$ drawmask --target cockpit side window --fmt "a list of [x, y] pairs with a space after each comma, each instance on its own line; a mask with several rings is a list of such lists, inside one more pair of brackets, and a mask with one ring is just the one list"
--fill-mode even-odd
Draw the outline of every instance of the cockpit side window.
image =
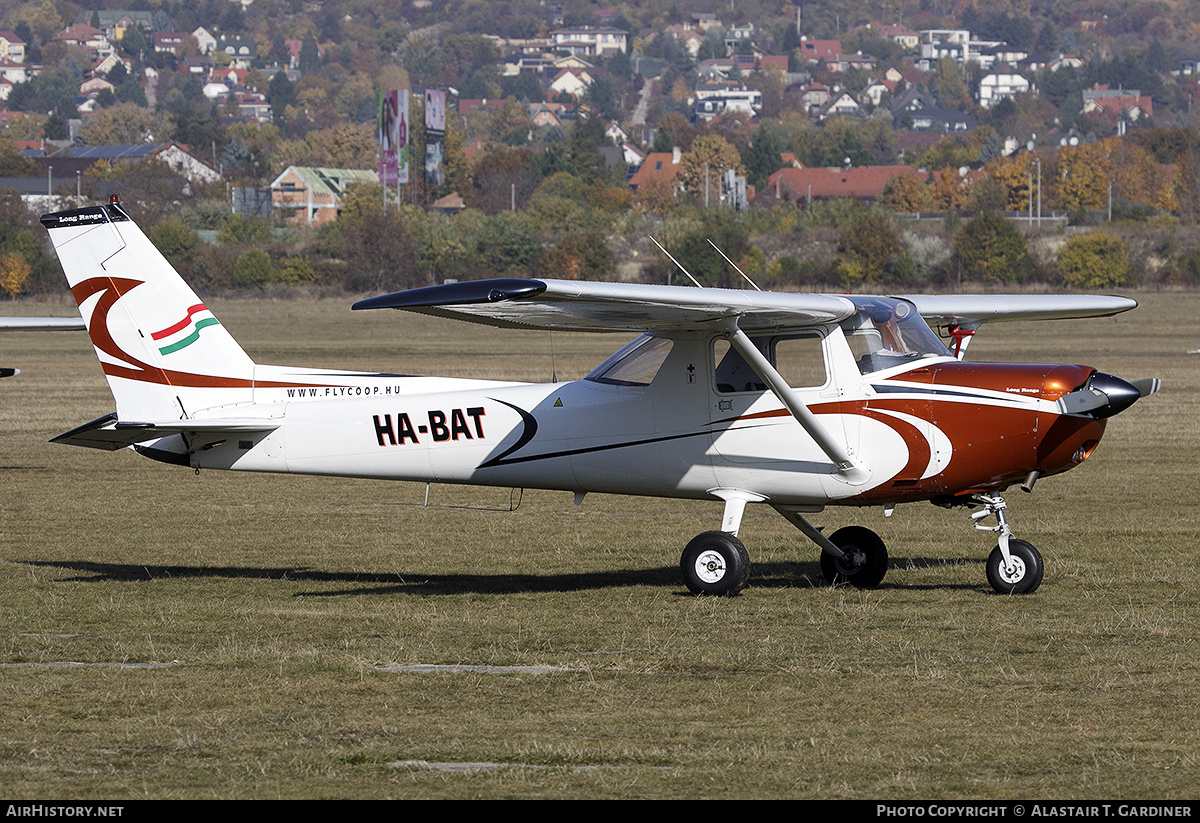
[[644, 335], [615, 353], [593, 370], [585, 379], [604, 384], [623, 386], [648, 386], [658, 373], [673, 345], [673, 341], [669, 338]]

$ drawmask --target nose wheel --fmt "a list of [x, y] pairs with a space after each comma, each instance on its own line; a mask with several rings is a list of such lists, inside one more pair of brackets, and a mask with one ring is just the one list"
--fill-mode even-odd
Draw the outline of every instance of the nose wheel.
[[[998, 545], [991, 551], [986, 564], [987, 578], [994, 591], [1000, 594], [1030, 594], [1040, 586], [1044, 572], [1044, 562], [1038, 550], [1031, 543], [1013, 538], [1005, 515], [1006, 505], [1002, 497], [995, 495], [976, 495], [971, 504], [983, 506], [982, 510], [971, 515], [979, 530], [999, 532]], [[995, 514], [997, 521], [997, 526], [981, 525], [980, 520]]]
[[1008, 539], [1008, 555], [1007, 560], [998, 544], [992, 551], [986, 565], [988, 581], [995, 591], [1002, 594], [1029, 594], [1037, 589], [1043, 577], [1044, 565], [1041, 555], [1033, 545], [1021, 540]]

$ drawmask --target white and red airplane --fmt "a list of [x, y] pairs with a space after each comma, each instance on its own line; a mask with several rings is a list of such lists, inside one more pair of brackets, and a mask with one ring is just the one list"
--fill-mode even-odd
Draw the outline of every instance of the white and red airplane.
[[[116, 412], [53, 439], [58, 442], [110, 450], [129, 447], [150, 458], [190, 467], [573, 491], [577, 504], [590, 492], [714, 500], [725, 506], [720, 528], [696, 536], [682, 553], [681, 572], [693, 593], [733, 594], [745, 585], [751, 562], [737, 534], [746, 504], [765, 502], [821, 548], [821, 566], [828, 581], [877, 587], [888, 568], [886, 545], [873, 531], [853, 525], [826, 536], [808, 520], [829, 505], [891, 507], [914, 501], [973, 508], [976, 527], [999, 534], [987, 563], [987, 579], [998, 593], [1030, 593], [1043, 579], [1043, 561], [1035, 547], [1012, 536], [1001, 491], [1076, 467], [1094, 452], [1110, 417], [1159, 388], [1157, 379], [1128, 382], [1081, 365], [975, 364], [959, 360], [971, 335], [984, 321], [1101, 317], [1136, 307], [1130, 298], [1088, 296], [846, 296], [536, 279], [494, 279], [420, 288], [363, 300], [353, 309], [397, 309], [503, 327], [640, 333], [580, 381], [538, 384], [279, 367], [254, 363], [117, 203], [43, 216], [115, 399]], [[945, 329], [959, 356], [949, 350], [929, 324]]]

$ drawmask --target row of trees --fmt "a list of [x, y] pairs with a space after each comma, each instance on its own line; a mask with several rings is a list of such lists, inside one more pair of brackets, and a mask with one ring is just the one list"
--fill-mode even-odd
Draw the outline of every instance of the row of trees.
[[[977, 173], [963, 173], [949, 164], [923, 179], [913, 175], [898, 176], [887, 183], [882, 202], [894, 211], [908, 212], [999, 209], [1022, 212], [1037, 204], [1043, 209], [1080, 213], [1114, 207], [1128, 215], [1150, 216], [1160, 211], [1178, 211], [1185, 221], [1194, 221], [1200, 210], [1200, 136], [1189, 128], [1140, 131], [1136, 137], [1110, 138], [1061, 147], [1057, 151], [1023, 152], [994, 158]], [[957, 144], [964, 162], [970, 152], [967, 139], [949, 138], [936, 154], [952, 157]], [[970, 139], [980, 141], [979, 134]]]

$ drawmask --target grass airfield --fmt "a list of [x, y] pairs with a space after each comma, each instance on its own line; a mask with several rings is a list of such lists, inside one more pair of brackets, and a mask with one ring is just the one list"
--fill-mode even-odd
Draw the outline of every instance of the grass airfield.
[[[692, 535], [720, 526], [721, 504], [595, 495], [576, 508], [570, 493], [431, 486], [404, 483], [190, 471], [135, 456], [48, 444], [49, 437], [112, 411], [112, 399], [84, 334], [15, 332], [0, 335], [0, 363], [23, 371], [0, 384], [0, 784], [9, 799], [435, 798], [1194, 799], [1200, 792], [1200, 619], [1196, 567], [1200, 530], [1196, 503], [1200, 354], [1200, 293], [1137, 294], [1141, 308], [1112, 319], [985, 325], [967, 359], [1084, 363], [1125, 378], [1161, 376], [1165, 389], [1110, 421], [1104, 442], [1084, 466], [1006, 497], [1015, 534], [1038, 545], [1046, 561], [1045, 581], [1032, 597], [996, 597], [983, 572], [995, 535], [973, 530], [967, 512], [914, 503], [895, 510], [831, 508], [812, 519], [829, 530], [856, 522], [877, 530], [888, 544], [892, 567], [879, 590], [830, 589], [822, 583], [815, 547], [769, 508], [749, 506], [740, 532], [755, 565], [748, 589], [734, 599], [693, 598], [678, 577], [679, 553]], [[350, 300], [279, 301], [209, 302], [220, 319], [258, 362], [543, 381], [581, 377], [627, 337], [513, 332], [388, 312], [349, 312]], [[4, 314], [69, 314], [68, 306], [4, 304]]]

